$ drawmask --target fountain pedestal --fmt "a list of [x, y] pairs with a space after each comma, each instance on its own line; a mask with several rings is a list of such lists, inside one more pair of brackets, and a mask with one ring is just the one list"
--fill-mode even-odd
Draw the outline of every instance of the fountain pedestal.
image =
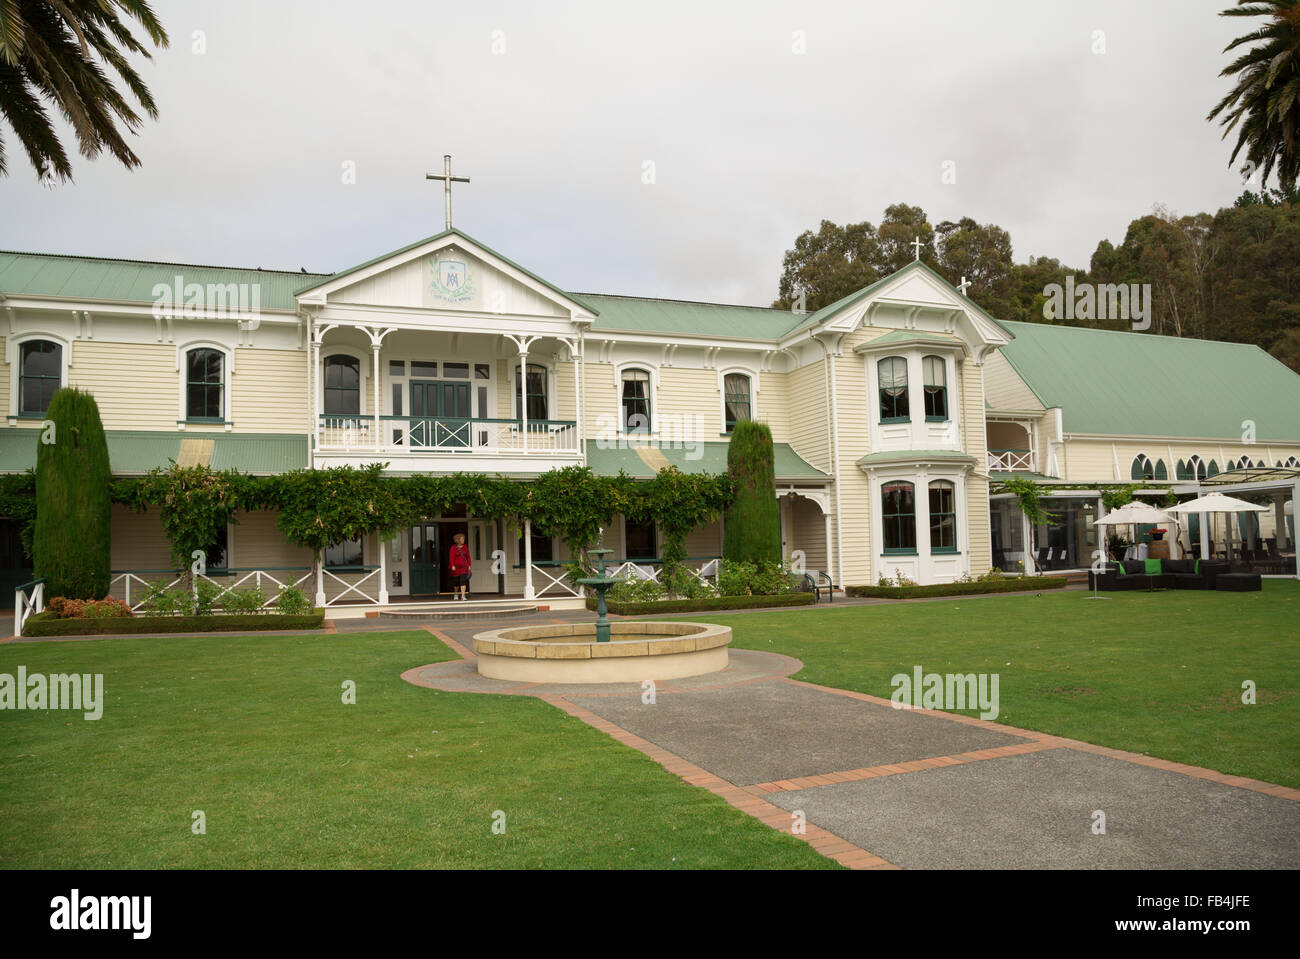
[[614, 551], [606, 548], [588, 549], [588, 555], [597, 557], [598, 571], [596, 576], [578, 579], [576, 583], [594, 588], [598, 594], [596, 632], [596, 642], [607, 644], [610, 640], [610, 626], [607, 615], [606, 592], [617, 582], [606, 574], [604, 556]]

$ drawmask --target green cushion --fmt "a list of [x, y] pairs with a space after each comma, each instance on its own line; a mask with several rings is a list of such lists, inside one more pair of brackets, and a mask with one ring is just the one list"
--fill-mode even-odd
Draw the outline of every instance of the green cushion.
[[1157, 558], [1148, 558], [1145, 561], [1147, 575], [1161, 575], [1161, 560]]
[[1113, 564], [1119, 576], [1126, 575], [1122, 562], [1117, 562]]
[[1193, 572], [1199, 575], [1199, 568], [1200, 558], [1195, 559], [1195, 563]]

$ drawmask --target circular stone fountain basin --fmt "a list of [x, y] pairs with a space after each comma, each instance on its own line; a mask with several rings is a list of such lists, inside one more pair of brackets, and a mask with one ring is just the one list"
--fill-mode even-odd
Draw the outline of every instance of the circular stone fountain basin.
[[616, 683], [682, 678], [723, 670], [728, 666], [728, 649], [732, 634], [730, 627], [684, 622], [619, 622], [611, 624], [611, 642], [596, 643], [594, 622], [508, 628], [478, 633], [473, 640], [480, 675], [489, 678], [521, 682], [570, 684]]

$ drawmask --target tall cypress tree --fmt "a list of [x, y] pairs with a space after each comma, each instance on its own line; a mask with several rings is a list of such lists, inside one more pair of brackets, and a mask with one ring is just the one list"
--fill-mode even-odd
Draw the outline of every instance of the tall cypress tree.
[[46, 414], [47, 423], [39, 430], [36, 473], [36, 515], [33, 539], [33, 558], [36, 576], [46, 579], [46, 595], [82, 599], [100, 599], [107, 595], [110, 582], [110, 540], [111, 532], [110, 463], [105, 435], [96, 401], [90, 393], [66, 388], [56, 391]]
[[776, 497], [773, 443], [770, 428], [765, 424], [749, 420], [737, 421], [731, 436], [728, 452], [728, 470], [733, 484], [734, 498], [725, 515], [723, 552], [725, 560], [780, 563], [781, 557], [779, 504]]

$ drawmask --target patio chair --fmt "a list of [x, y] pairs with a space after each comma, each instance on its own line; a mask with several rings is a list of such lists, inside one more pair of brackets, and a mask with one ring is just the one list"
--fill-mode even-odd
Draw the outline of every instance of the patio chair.
[[629, 571], [634, 578], [645, 581], [656, 581], [657, 577], [653, 567], [634, 564], [629, 564]]
[[719, 567], [719, 560], [714, 559], [708, 561], [701, 566], [698, 574], [700, 579], [716, 579]]
[[829, 574], [823, 571], [816, 570], [804, 572], [804, 589], [815, 593], [815, 603], [821, 601], [822, 592], [826, 593], [828, 603], [833, 601], [835, 586]]

